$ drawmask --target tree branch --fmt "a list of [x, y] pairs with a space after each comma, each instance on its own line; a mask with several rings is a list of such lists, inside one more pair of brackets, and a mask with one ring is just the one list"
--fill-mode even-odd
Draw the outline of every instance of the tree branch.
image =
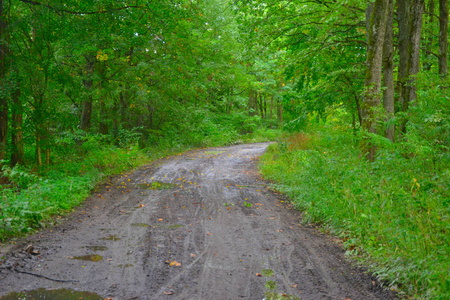
[[110, 13], [114, 11], [127, 10], [125, 9], [136, 8], [146, 8], [143, 6], [136, 6], [138, 5], [132, 6], [127, 6], [115, 8], [107, 9], [108, 10], [93, 11], [87, 12], [75, 11], [64, 9], [55, 8], [55, 7], [40, 2], [29, 0], [18, 0], [24, 3], [40, 6], [43, 6], [48, 8], [56, 12], [58, 12], [76, 15], [86, 15], [99, 14]]
[[439, 55], [425, 48], [421, 47], [420, 48], [420, 49], [429, 54], [433, 55], [438, 58], [439, 58]]

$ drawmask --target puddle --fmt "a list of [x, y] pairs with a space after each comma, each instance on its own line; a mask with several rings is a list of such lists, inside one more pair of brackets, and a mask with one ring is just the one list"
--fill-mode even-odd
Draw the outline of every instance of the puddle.
[[142, 223], [134, 223], [130, 224], [131, 226], [136, 227], [148, 227], [149, 225], [150, 224]]
[[265, 287], [269, 290], [276, 290], [277, 284], [275, 281], [272, 281], [270, 280], [266, 282]]
[[283, 294], [279, 294], [274, 292], [266, 292], [265, 294], [265, 298], [262, 300], [300, 300], [300, 298], [295, 296]]
[[270, 277], [274, 275], [274, 271], [270, 269], [265, 269], [261, 271], [261, 274], [265, 277]]
[[94, 255], [90, 255], [78, 256], [73, 257], [73, 259], [87, 261], [91, 261], [95, 262], [104, 260], [103, 259], [103, 256], [102, 256], [95, 254]]
[[109, 236], [101, 238], [101, 240], [116, 241], [117, 241], [122, 239], [116, 236], [118, 235], [109, 235]]
[[51, 290], [39, 289], [39, 290], [19, 292], [14, 292], [0, 298], [0, 299], [5, 300], [22, 300], [26, 299], [35, 300], [43, 299], [48, 300], [80, 300], [78, 299], [87, 300], [103, 300], [104, 298], [94, 293], [88, 292], [82, 292], [64, 289], [55, 290]]
[[105, 246], [96, 245], [94, 246], [86, 246], [84, 247], [92, 251], [105, 251], [109, 248]]
[[172, 183], [168, 183], [157, 181], [153, 181], [150, 183], [143, 183], [136, 185], [139, 187], [144, 189], [161, 190], [166, 189], [170, 189], [177, 186], [177, 185]]

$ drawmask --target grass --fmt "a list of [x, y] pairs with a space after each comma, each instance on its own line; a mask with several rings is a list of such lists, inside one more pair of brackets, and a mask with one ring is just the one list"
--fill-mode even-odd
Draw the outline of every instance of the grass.
[[326, 129], [321, 129], [311, 134], [298, 133], [284, 138], [277, 144], [271, 145], [266, 154], [262, 158], [260, 167], [265, 177], [274, 181], [274, 187], [290, 196], [295, 206], [303, 212], [305, 222], [321, 223], [323, 227], [342, 238], [348, 254], [362, 257], [380, 279], [388, 281], [390, 288], [397, 289], [407, 297], [418, 299], [450, 299], [450, 224], [449, 215], [450, 193], [449, 184], [450, 180], [449, 161], [449, 154], [422, 152], [419, 144], [411, 153], [411, 144], [407, 147], [401, 144], [379, 149], [378, 159], [373, 163], [361, 158], [357, 137], [343, 131]]
[[91, 151], [80, 160], [75, 156], [62, 159], [50, 168], [41, 169], [40, 177], [25, 168], [18, 168], [6, 170], [13, 184], [10, 188], [3, 188], [0, 192], [0, 241], [4, 241], [9, 238], [24, 234], [38, 228], [52, 224], [52, 216], [66, 213], [82, 202], [89, 196], [92, 189], [106, 176], [118, 174], [127, 170], [149, 162], [149, 157], [145, 156], [142, 151], [136, 148], [124, 149], [110, 146]]
[[128, 144], [113, 145], [110, 141], [110, 137], [98, 135], [88, 135], [82, 138], [83, 142], [79, 144], [80, 136], [65, 138], [60, 151], [56, 147], [52, 158], [53, 164], [36, 170], [20, 166], [13, 168], [3, 167], [3, 175], [9, 179], [10, 185], [0, 185], [0, 243], [24, 235], [40, 228], [53, 225], [56, 216], [71, 212], [73, 208], [80, 204], [90, 195], [92, 190], [106, 177], [126, 172], [157, 159], [200, 147], [228, 145], [238, 143], [273, 140], [278, 130], [255, 127], [254, 132], [250, 133], [221, 136], [220, 131], [234, 132], [226, 122], [220, 128], [219, 136], [215, 136], [216, 131], [202, 131], [202, 137], [193, 138], [188, 133], [183, 140], [179, 138], [182, 134], [176, 132], [162, 137], [153, 145], [142, 148], [138, 147], [138, 141], [131, 138], [139, 137], [134, 131], [130, 133], [124, 132], [122, 136], [128, 137]]

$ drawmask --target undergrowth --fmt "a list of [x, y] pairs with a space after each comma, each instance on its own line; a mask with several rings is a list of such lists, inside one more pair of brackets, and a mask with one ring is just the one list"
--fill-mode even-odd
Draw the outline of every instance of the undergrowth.
[[406, 145], [401, 143], [379, 148], [377, 160], [372, 163], [362, 158], [359, 146], [359, 138], [345, 131], [320, 128], [308, 134], [304, 133], [293, 134], [280, 140], [278, 144], [271, 145], [266, 153], [262, 158], [260, 167], [265, 177], [274, 181], [274, 187], [290, 196], [295, 206], [303, 212], [305, 222], [319, 223], [341, 237], [348, 254], [357, 255], [372, 265], [372, 269], [379, 278], [390, 283], [390, 287], [402, 291], [406, 297], [433, 299], [450, 299], [450, 224], [449, 215], [450, 193], [449, 185], [450, 179], [450, 157], [448, 152], [432, 152], [422, 144], [415, 144], [410, 141]]
[[[2, 172], [3, 179], [7, 179], [7, 183], [0, 186], [0, 242], [29, 233], [36, 229], [53, 224], [53, 216], [67, 213], [86, 199], [97, 184], [106, 177], [128, 171], [159, 158], [200, 147], [229, 145], [240, 143], [275, 140], [280, 132], [259, 118], [249, 118], [238, 114], [234, 116], [227, 115], [204, 118], [189, 127], [186, 123], [181, 123], [159, 133], [154, 131], [151, 136], [147, 136], [137, 128], [130, 130], [121, 128], [113, 135], [87, 134], [83, 132], [68, 132], [60, 135], [52, 153], [52, 164], [38, 168], [18, 165], [11, 169], [5, 162]], [[33, 153], [35, 149], [28, 149], [28, 153]]]

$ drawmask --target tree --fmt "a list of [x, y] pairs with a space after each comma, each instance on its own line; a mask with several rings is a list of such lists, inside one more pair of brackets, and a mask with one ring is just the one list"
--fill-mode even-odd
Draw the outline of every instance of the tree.
[[[362, 109], [362, 127], [370, 133], [378, 133], [378, 124], [380, 117], [381, 93], [381, 81], [383, 52], [389, 8], [389, 0], [376, 0], [373, 5], [369, 4], [367, 7], [368, 26], [367, 55], [367, 62], [365, 80], [364, 93]], [[369, 160], [375, 160], [375, 146], [369, 143], [364, 147], [367, 147]]]
[[7, 19], [7, 12], [4, 8], [3, 0], [0, 0], [0, 160], [3, 160], [5, 157], [7, 142], [8, 132], [8, 92], [7, 75], [10, 64], [9, 38]]
[[[394, 117], [394, 63], [393, 59], [394, 55], [393, 38], [393, 17], [394, 13], [393, 0], [389, 0], [388, 8], [387, 23], [385, 38], [384, 42], [383, 57], [383, 104], [386, 114], [386, 119], [389, 124], [390, 120]], [[392, 124], [387, 126], [386, 131], [386, 136], [389, 140], [394, 141], [395, 139], [395, 128]]]
[[448, 48], [448, 19], [449, 15], [448, 6], [448, 0], [439, 0], [439, 58], [438, 62], [439, 68], [439, 73], [441, 77], [445, 78], [448, 73], [447, 61], [448, 57], [447, 58]]

